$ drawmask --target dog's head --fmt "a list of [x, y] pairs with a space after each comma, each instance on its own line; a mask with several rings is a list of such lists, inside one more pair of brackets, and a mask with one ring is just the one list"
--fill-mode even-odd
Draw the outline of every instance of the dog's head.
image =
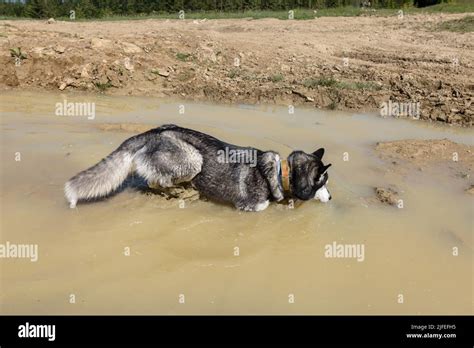
[[327, 170], [332, 164], [324, 165], [322, 159], [325, 149], [321, 148], [310, 154], [308, 154], [302, 151], [295, 151], [290, 154], [288, 158], [288, 162], [290, 167], [290, 179], [291, 191], [298, 199], [305, 200], [316, 199], [322, 202], [327, 202], [332, 198], [327, 188], [328, 178]]

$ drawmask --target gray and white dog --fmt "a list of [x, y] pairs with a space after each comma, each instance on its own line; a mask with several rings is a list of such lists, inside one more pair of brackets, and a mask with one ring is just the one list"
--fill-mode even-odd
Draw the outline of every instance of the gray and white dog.
[[207, 134], [173, 125], [164, 125], [127, 139], [114, 151], [95, 165], [71, 178], [65, 185], [65, 195], [72, 209], [79, 200], [90, 200], [106, 196], [118, 189], [132, 172], [145, 179], [150, 187], [158, 186], [166, 189], [182, 182], [188, 182], [203, 195], [217, 201], [230, 203], [240, 210], [249, 211], [261, 211], [267, 208], [270, 201], [282, 201], [286, 196], [304, 200], [316, 199], [326, 203], [332, 198], [326, 187], [328, 180], [327, 170], [331, 166], [322, 164], [323, 147], [310, 154], [300, 151], [293, 151], [286, 160], [280, 160], [278, 153], [271, 151], [263, 151], [249, 147], [241, 147], [223, 142]]

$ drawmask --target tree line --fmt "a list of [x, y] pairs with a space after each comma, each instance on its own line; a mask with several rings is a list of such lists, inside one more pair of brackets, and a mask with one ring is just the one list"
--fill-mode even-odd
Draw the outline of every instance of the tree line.
[[422, 7], [448, 1], [449, 0], [0, 0], [0, 16], [28, 17], [35, 18], [68, 17], [72, 9], [77, 17], [96, 18], [118, 15], [147, 15], [157, 13], [175, 13], [183, 10], [187, 12], [212, 11], [232, 12], [254, 10], [272, 10], [277, 11], [295, 9], [313, 9], [332, 8], [346, 6], [359, 6], [370, 4], [374, 8], [399, 8], [412, 5]]

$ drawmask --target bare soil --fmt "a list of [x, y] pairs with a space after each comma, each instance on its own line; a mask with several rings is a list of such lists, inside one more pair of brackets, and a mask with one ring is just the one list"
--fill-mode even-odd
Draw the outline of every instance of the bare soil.
[[[407, 15], [402, 19], [391, 17], [355, 17], [345, 18], [329, 17], [300, 21], [234, 19], [222, 20], [162, 20], [154, 19], [127, 21], [55, 22], [24, 20], [0, 22], [0, 65], [0, 89], [38, 89], [81, 90], [120, 95], [135, 95], [168, 96], [194, 100], [233, 103], [270, 103], [314, 106], [318, 108], [369, 111], [378, 110], [383, 102], [421, 102], [421, 119], [472, 127], [473, 117], [474, 33], [459, 33], [435, 30], [441, 22], [462, 18], [463, 14]], [[19, 47], [27, 56], [17, 67], [9, 49]]]

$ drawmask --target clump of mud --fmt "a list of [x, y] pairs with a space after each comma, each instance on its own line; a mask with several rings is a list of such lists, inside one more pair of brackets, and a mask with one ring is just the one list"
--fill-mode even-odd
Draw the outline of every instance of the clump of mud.
[[386, 204], [392, 205], [393, 206], [397, 206], [399, 199], [398, 192], [393, 189], [389, 188], [385, 188], [377, 187], [375, 189], [375, 193], [377, 198], [379, 202]]
[[438, 163], [444, 161], [453, 162], [457, 162], [461, 165], [468, 167], [471, 171], [474, 167], [474, 147], [469, 145], [459, 144], [446, 139], [439, 140], [403, 140], [377, 143], [375, 149], [384, 158], [396, 160], [406, 161], [416, 165], [425, 165]]
[[439, 140], [403, 140], [377, 143], [375, 149], [379, 156], [388, 162], [389, 170], [395, 173], [404, 174], [412, 170], [425, 171], [437, 173], [444, 173], [467, 180], [471, 179], [474, 168], [474, 146], [456, 143], [446, 139]]
[[190, 183], [186, 183], [181, 185], [169, 188], [162, 188], [157, 186], [149, 187], [143, 190], [146, 194], [151, 195], [158, 195], [168, 200], [172, 199], [176, 199], [181, 200], [188, 202], [199, 200], [200, 196], [199, 192], [193, 188]]
[[[433, 177], [447, 178], [459, 180], [461, 187], [468, 187], [464, 192], [474, 194], [474, 183], [472, 183], [472, 173], [474, 169], [474, 146], [456, 143], [446, 139], [439, 140], [403, 140], [377, 143], [375, 149], [379, 156], [387, 162], [387, 172], [394, 174], [403, 176], [417, 172], [422, 172]], [[390, 202], [391, 198], [391, 192], [376, 189], [376, 193], [379, 200]]]

